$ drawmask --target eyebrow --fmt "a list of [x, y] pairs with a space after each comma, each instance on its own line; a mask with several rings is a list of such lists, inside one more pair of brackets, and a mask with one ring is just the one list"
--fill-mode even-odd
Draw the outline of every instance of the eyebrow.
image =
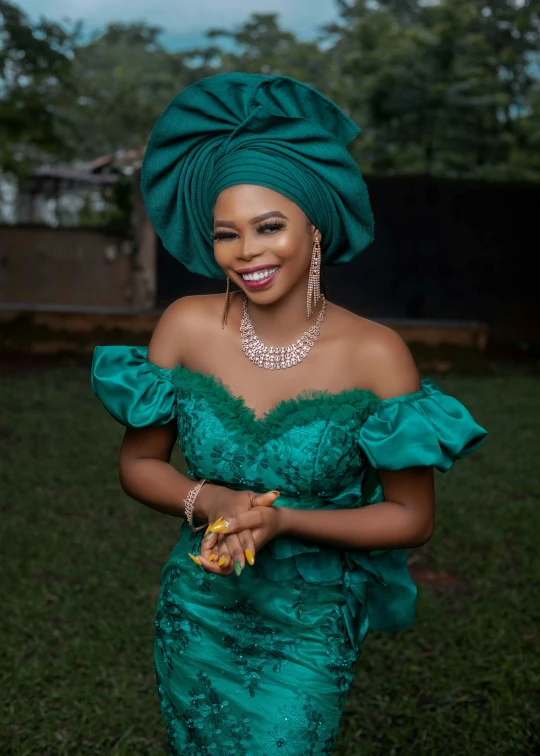
[[[275, 211], [271, 211], [255, 217], [248, 222], [253, 225], [261, 221], [270, 217], [280, 217], [284, 219], [288, 220], [287, 216], [277, 210]], [[235, 222], [227, 221], [215, 220], [215, 226], [236, 227]]]

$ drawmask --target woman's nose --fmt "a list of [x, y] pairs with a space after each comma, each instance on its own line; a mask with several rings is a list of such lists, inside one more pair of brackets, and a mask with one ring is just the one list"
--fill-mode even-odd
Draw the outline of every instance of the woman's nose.
[[259, 240], [250, 234], [241, 236], [240, 241], [241, 245], [240, 256], [243, 260], [249, 261], [263, 252], [262, 246]]

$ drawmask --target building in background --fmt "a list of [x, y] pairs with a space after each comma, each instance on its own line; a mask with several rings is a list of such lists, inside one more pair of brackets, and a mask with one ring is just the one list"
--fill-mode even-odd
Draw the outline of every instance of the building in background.
[[[46, 308], [141, 310], [154, 308], [156, 289], [156, 235], [146, 214], [140, 193], [140, 172], [144, 150], [132, 150], [99, 158], [89, 163], [77, 163], [66, 166], [41, 166], [15, 187], [7, 181], [2, 210], [4, 224], [0, 226], [0, 306], [11, 308], [37, 309]], [[111, 200], [110, 189], [122, 183], [129, 196], [121, 208]]]

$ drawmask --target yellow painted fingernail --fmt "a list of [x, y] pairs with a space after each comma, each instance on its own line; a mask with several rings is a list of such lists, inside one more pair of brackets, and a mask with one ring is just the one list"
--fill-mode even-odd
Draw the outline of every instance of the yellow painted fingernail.
[[209, 523], [205, 531], [204, 536], [205, 537], [209, 536], [213, 534], [213, 530], [212, 530], [219, 522], [219, 520], [215, 520], [217, 521], [211, 522]]
[[224, 565], [226, 561], [226, 557], [225, 556], [221, 556], [218, 562], [218, 566], [222, 566]]
[[212, 534], [219, 533], [226, 531], [228, 527], [228, 523], [219, 523], [219, 524], [212, 526], [211, 532]]
[[212, 552], [208, 558], [209, 561], [214, 561], [216, 559], [217, 555], [218, 554], [213, 553]]
[[192, 555], [194, 554], [188, 553], [189, 557], [197, 564], [200, 566], [202, 566], [202, 562], [200, 561], [199, 557]]
[[223, 520], [223, 516], [220, 516], [215, 522], [214, 524], [216, 524], [222, 521]]
[[245, 551], [245, 555], [247, 560], [250, 565], [253, 565], [255, 560], [254, 559], [254, 555], [251, 549], [246, 547]]

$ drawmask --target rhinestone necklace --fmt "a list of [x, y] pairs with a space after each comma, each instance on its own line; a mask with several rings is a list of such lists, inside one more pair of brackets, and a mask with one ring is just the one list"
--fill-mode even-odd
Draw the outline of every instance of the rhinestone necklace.
[[322, 303], [321, 309], [315, 323], [299, 338], [293, 344], [286, 346], [268, 346], [262, 343], [256, 335], [247, 310], [248, 297], [244, 295], [242, 307], [242, 318], [240, 327], [242, 348], [247, 357], [258, 366], [268, 369], [284, 369], [297, 364], [306, 357], [320, 332], [320, 325], [326, 310], [326, 298], [321, 293]]

